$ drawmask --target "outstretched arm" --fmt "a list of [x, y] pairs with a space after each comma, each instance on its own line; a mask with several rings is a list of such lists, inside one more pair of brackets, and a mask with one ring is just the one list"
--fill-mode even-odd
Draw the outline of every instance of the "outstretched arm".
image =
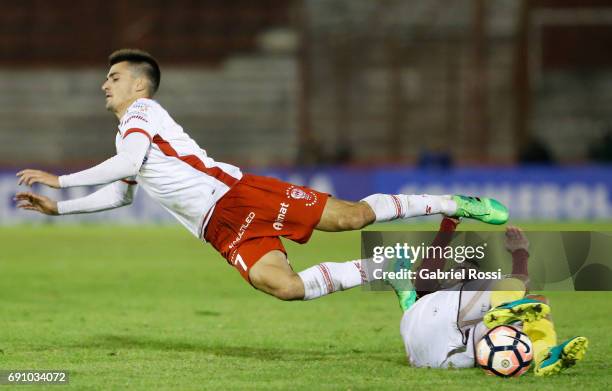
[[124, 178], [135, 176], [139, 171], [150, 145], [150, 140], [147, 135], [140, 133], [130, 133], [123, 141], [121, 149], [118, 154], [96, 166], [89, 169], [68, 175], [59, 176], [39, 170], [28, 169], [20, 171], [17, 175], [19, 178], [18, 185], [22, 184], [30, 186], [37, 182], [55, 188], [63, 188], [81, 186], [105, 184], [114, 182]]
[[30, 192], [21, 192], [16, 195], [15, 200], [18, 201], [18, 208], [26, 210], [31, 210], [50, 215], [58, 215], [84, 213], [89, 213], [112, 209], [127, 205], [132, 203], [134, 197], [136, 186], [123, 181], [118, 181], [108, 185], [89, 195], [81, 198], [57, 202], [50, 198]]
[[[430, 272], [438, 271], [443, 269], [445, 264], [446, 260], [442, 258], [436, 258], [435, 255], [431, 258], [425, 258], [417, 271], [417, 277], [414, 283], [415, 288], [419, 297], [436, 291], [440, 289], [440, 284], [437, 280], [431, 279], [422, 279], [418, 278], [420, 270], [426, 270]], [[449, 217], [444, 217], [441, 222], [439, 230], [431, 245], [432, 246], [447, 247], [451, 241], [454, 233], [460, 220]]]
[[513, 226], [507, 226], [504, 239], [504, 245], [506, 249], [512, 256], [512, 270], [511, 275], [494, 283], [491, 288], [491, 306], [496, 307], [504, 303], [520, 299], [528, 292], [528, 286], [529, 280], [528, 275], [529, 241], [520, 228]]
[[512, 256], [512, 275], [519, 276], [528, 276], [529, 242], [526, 236], [520, 228], [513, 226], [508, 226], [506, 230], [504, 241], [505, 248]]

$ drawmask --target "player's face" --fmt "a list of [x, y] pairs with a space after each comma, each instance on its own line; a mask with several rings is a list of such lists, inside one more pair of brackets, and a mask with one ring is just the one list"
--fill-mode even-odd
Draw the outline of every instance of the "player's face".
[[106, 109], [110, 111], [117, 112], [128, 107], [131, 102], [137, 98], [137, 80], [131, 71], [128, 62], [121, 62], [111, 66], [105, 81], [102, 86], [106, 99]]

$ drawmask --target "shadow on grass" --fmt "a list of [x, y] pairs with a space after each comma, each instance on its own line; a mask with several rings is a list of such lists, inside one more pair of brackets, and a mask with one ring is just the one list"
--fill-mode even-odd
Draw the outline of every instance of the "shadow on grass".
[[243, 358], [254, 358], [260, 360], [266, 360], [303, 361], [324, 360], [336, 357], [340, 357], [350, 353], [346, 352], [311, 350], [303, 350], [279, 348], [272, 348], [248, 346], [238, 346], [209, 344], [205, 341], [199, 342], [189, 342], [173, 340], [166, 340], [154, 339], [140, 336], [102, 335], [91, 339], [84, 343], [80, 343], [73, 347], [80, 347], [87, 346], [91, 348], [107, 349], [114, 352], [118, 350], [127, 349], [153, 350], [173, 352], [197, 352], [216, 355]]
[[221, 314], [222, 313], [215, 311], [203, 310], [199, 310], [194, 312], [196, 315], [203, 316], [220, 316]]

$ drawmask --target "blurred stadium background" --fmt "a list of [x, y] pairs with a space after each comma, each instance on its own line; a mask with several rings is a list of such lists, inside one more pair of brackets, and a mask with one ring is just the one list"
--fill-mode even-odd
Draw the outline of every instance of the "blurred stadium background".
[[[120, 47], [137, 47], [150, 51], [162, 64], [162, 83], [158, 99], [213, 158], [240, 165], [247, 171], [273, 175], [354, 200], [374, 192], [462, 192], [492, 195], [509, 204], [514, 218], [526, 220], [610, 220], [612, 214], [612, 0], [259, 0], [183, 0], [131, 1], [109, 0], [66, 1], [1, 1], [0, 24], [0, 197], [0, 225], [48, 219], [16, 210], [11, 198], [17, 189], [14, 173], [21, 168], [40, 168], [65, 173], [88, 167], [114, 154], [115, 119], [105, 111], [100, 86], [107, 70], [106, 57]], [[170, 217], [141, 194], [135, 205], [105, 214], [62, 218], [54, 221], [99, 220], [116, 222], [169, 221]], [[78, 188], [59, 191], [39, 189], [58, 198], [75, 197], [92, 190]]]

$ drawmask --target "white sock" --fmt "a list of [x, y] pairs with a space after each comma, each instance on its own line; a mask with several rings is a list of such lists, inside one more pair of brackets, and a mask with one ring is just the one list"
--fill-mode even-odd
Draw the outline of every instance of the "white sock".
[[397, 195], [381, 194], [374, 194], [367, 197], [362, 200], [369, 204], [376, 216], [376, 222], [382, 222], [394, 220], [400, 218], [407, 218], [441, 213], [448, 216], [453, 215], [456, 211], [457, 205], [450, 195], [407, 195], [401, 194]]
[[298, 273], [303, 282], [305, 290], [305, 295], [303, 300], [310, 300], [338, 291], [349, 289], [367, 282], [367, 278], [364, 270], [362, 267], [361, 260], [356, 260], [342, 263], [327, 262], [319, 264], [304, 270]]

